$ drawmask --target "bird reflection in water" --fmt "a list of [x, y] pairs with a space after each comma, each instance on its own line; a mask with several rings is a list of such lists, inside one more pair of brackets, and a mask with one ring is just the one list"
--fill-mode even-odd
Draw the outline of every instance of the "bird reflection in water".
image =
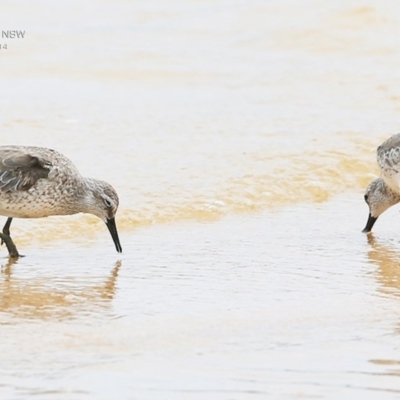
[[371, 249], [368, 253], [369, 260], [378, 266], [377, 275], [377, 281], [381, 284], [380, 291], [383, 293], [400, 296], [400, 248], [390, 247], [376, 240], [372, 233], [367, 236]]
[[60, 277], [48, 278], [33, 278], [23, 279], [13, 277], [13, 266], [18, 263], [18, 259], [10, 259], [1, 266], [0, 285], [0, 312], [17, 317], [28, 318], [73, 318], [81, 313], [85, 314], [109, 307], [110, 302], [115, 296], [118, 273], [121, 266], [121, 261], [117, 261], [114, 265], [109, 276], [100, 282], [98, 277], [86, 277], [84, 281], [79, 281], [79, 278], [66, 278], [62, 281]]
[[[400, 246], [398, 245], [389, 243], [385, 244], [375, 239], [373, 234], [367, 235], [369, 244], [371, 248], [368, 252], [368, 258], [372, 263], [378, 267], [376, 274], [376, 278], [380, 286], [378, 289], [379, 292], [384, 294], [396, 297], [400, 297]], [[391, 358], [375, 358], [368, 361], [376, 367], [382, 366], [384, 370], [375, 373], [385, 376], [400, 376], [400, 360]], [[395, 334], [400, 336], [400, 328], [398, 323], [395, 329]]]

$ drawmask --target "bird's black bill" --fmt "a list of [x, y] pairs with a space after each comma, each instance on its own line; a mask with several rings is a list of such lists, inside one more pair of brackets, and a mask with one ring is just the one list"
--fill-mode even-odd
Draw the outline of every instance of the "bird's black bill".
[[110, 218], [112, 219], [107, 219], [107, 220], [106, 224], [109, 230], [113, 240], [114, 241], [117, 252], [121, 253], [122, 252], [122, 248], [119, 239], [116, 225], [115, 218]]
[[367, 233], [371, 231], [375, 223], [378, 218], [372, 217], [370, 213], [368, 219], [368, 220], [366, 225], [362, 232], [365, 233]]

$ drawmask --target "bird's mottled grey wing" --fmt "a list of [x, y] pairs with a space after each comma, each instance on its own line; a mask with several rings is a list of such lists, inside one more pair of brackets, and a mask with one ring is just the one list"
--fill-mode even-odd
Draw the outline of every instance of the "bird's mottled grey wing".
[[400, 147], [400, 133], [397, 133], [392, 136], [384, 142], [378, 147], [378, 153], [381, 151], [386, 151], [395, 148]]
[[400, 191], [400, 133], [394, 135], [388, 139], [379, 146], [377, 150], [377, 160], [381, 173], [381, 177], [385, 182], [394, 192], [399, 193]]
[[377, 150], [377, 158], [378, 164], [382, 172], [389, 169], [395, 169], [400, 172], [400, 133], [394, 135], [388, 139], [379, 146]]
[[40, 178], [47, 178], [51, 167], [51, 164], [42, 160], [35, 156], [25, 152], [14, 149], [0, 149], [0, 190], [4, 192], [23, 190], [29, 190]]

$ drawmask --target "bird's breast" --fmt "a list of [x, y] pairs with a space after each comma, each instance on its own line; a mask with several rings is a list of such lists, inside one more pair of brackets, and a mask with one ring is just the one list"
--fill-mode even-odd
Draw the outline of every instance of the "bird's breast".
[[77, 195], [73, 185], [66, 185], [60, 182], [41, 180], [34, 186], [28, 190], [24, 191], [23, 190], [6, 192], [0, 192], [0, 215], [18, 218], [40, 218], [55, 215], [71, 215], [80, 212], [77, 206]]

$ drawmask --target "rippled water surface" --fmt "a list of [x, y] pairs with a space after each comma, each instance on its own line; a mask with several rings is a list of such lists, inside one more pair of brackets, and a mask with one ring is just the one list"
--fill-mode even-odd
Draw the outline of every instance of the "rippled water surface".
[[24, 257], [10, 264], [4, 248], [0, 249], [0, 397], [6, 399], [117, 399], [396, 398], [400, 395], [400, 239], [398, 207], [383, 214], [369, 237], [360, 233], [368, 217], [362, 195], [366, 185], [377, 173], [374, 149], [386, 138], [399, 130], [400, 5], [387, 1], [341, 1], [330, 4], [320, 1], [175, 1], [51, 2], [44, 0], [33, 3], [18, 1], [1, 5], [0, 30], [25, 30], [24, 39], [0, 39], [0, 124], [2, 144], [28, 144], [54, 148], [71, 158], [83, 174], [110, 181], [121, 196], [117, 220], [123, 251], [117, 255], [104, 223], [89, 215], [30, 220], [13, 220], [12, 236]]

